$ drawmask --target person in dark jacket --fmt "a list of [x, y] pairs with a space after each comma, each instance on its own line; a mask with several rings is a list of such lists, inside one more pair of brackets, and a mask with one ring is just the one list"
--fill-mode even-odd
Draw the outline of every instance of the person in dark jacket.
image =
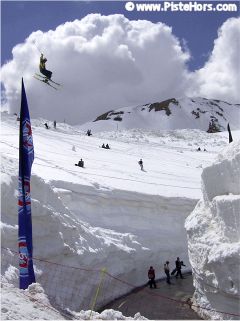
[[176, 273], [176, 278], [178, 278], [178, 274], [182, 280], [183, 278], [181, 271], [181, 267], [186, 265], [184, 264], [182, 260], [181, 262], [178, 256], [176, 262], [175, 260], [177, 275]]
[[106, 145], [106, 149], [110, 149], [109, 145], [107, 143]]
[[80, 167], [84, 167], [84, 161], [81, 159], [78, 163], [79, 168]]
[[49, 127], [47, 123], [44, 124], [46, 129], [49, 129]]
[[82, 159], [78, 162], [79, 163], [74, 165], [77, 166], [78, 166], [83, 168], [84, 166], [84, 161]]
[[171, 284], [170, 279], [170, 274], [169, 261], [166, 261], [165, 265], [164, 263], [164, 271], [167, 277], [166, 282], [169, 284]]
[[143, 170], [143, 162], [141, 158], [138, 163], [140, 166], [141, 170]]
[[154, 288], [156, 288], [155, 275], [155, 271], [151, 265], [148, 271], [148, 275], [149, 281], [148, 283], [151, 289], [154, 285]]
[[88, 135], [86, 136], [91, 136], [92, 134], [90, 129], [88, 129], [86, 134]]

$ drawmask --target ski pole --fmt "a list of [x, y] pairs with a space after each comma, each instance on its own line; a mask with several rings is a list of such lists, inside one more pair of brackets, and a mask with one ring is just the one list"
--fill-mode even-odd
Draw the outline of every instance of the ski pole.
[[34, 41], [34, 43], [37, 49], [40, 53], [41, 55], [42, 53], [39, 49], [36, 43], [36, 41]]

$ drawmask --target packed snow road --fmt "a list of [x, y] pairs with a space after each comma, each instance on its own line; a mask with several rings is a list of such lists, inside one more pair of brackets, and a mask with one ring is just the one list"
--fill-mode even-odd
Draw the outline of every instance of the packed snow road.
[[117, 310], [123, 313], [123, 315], [134, 316], [138, 311], [142, 315], [151, 320], [200, 320], [199, 316], [191, 309], [191, 302], [189, 299], [193, 296], [194, 288], [192, 282], [192, 277], [189, 273], [184, 275], [184, 279], [171, 279], [171, 285], [169, 285], [163, 280], [157, 282], [157, 289], [150, 289], [147, 287], [140, 288], [127, 295], [112, 302], [103, 308]]

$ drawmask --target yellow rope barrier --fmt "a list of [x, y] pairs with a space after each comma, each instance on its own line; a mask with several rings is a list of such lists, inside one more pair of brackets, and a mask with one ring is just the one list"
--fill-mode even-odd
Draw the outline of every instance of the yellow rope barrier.
[[97, 300], [97, 299], [99, 295], [100, 289], [102, 285], [104, 279], [105, 273], [108, 271], [106, 270], [108, 269], [104, 268], [102, 269], [101, 270], [101, 274], [99, 283], [94, 297], [93, 302], [91, 306], [90, 318], [91, 320], [93, 310], [94, 310]]

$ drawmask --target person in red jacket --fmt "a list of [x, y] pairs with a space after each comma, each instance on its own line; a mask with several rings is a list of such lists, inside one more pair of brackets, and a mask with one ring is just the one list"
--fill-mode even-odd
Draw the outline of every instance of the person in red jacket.
[[154, 288], [156, 288], [155, 275], [155, 271], [151, 265], [148, 271], [148, 275], [149, 281], [148, 283], [151, 289], [154, 285]]

